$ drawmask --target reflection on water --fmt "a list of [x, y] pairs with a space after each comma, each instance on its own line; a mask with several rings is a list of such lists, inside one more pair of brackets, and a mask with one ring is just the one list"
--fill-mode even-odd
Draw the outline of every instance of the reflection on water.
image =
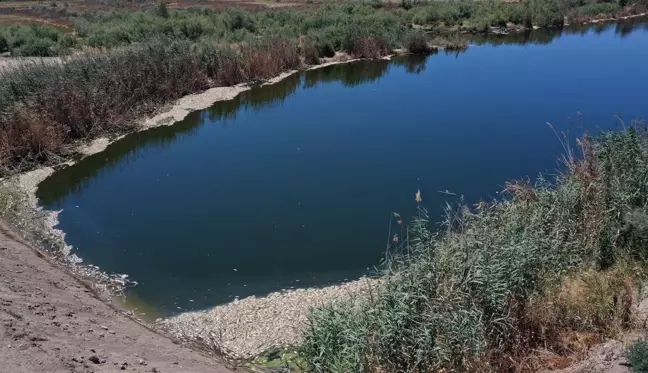
[[485, 34], [472, 35], [468, 37], [471, 43], [478, 45], [507, 45], [516, 44], [520, 45], [535, 44], [539, 45], [548, 44], [557, 38], [566, 35], [585, 35], [590, 32], [598, 34], [613, 30], [615, 34], [625, 38], [635, 32], [639, 32], [648, 30], [648, 17], [635, 17], [613, 23], [602, 23], [582, 25], [575, 25], [560, 29], [545, 28], [534, 30], [528, 30], [521, 32], [515, 32], [504, 35], [483, 35]]
[[208, 307], [240, 296], [261, 295], [284, 288], [315, 286], [356, 278], [379, 262], [385, 246], [386, 223], [394, 210], [404, 217], [415, 215], [414, 192], [419, 188], [432, 217], [439, 217], [445, 204], [456, 199], [436, 191], [447, 190], [463, 194], [468, 202], [495, 196], [504, 181], [554, 169], [561, 147], [545, 123], [550, 120], [557, 128], [579, 109], [588, 128], [615, 126], [614, 112], [627, 118], [647, 116], [643, 92], [648, 82], [646, 68], [648, 33], [643, 25], [634, 31], [615, 25], [598, 26], [568, 31], [558, 38], [555, 31], [545, 30], [518, 35], [491, 38], [494, 44], [513, 43], [508, 48], [474, 47], [463, 53], [443, 53], [336, 65], [292, 75], [278, 84], [255, 87], [230, 100], [191, 114], [179, 123], [126, 136], [103, 151], [57, 172], [41, 184], [37, 194], [43, 207], [63, 210], [59, 223], [81, 258], [108, 271], [127, 273], [138, 282], [132, 301], [147, 303], [163, 314]]

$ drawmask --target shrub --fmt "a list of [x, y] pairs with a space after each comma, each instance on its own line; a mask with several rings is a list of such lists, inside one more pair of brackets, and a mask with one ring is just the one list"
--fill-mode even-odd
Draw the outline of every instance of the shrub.
[[530, 0], [525, 2], [526, 10], [530, 16], [531, 22], [535, 25], [543, 27], [557, 27], [562, 26], [564, 21], [562, 12], [561, 12], [559, 4], [557, 0]]
[[427, 53], [431, 51], [427, 38], [425, 34], [421, 32], [415, 32], [410, 35], [406, 41], [405, 44], [406, 49], [411, 53]]
[[575, 8], [569, 12], [568, 17], [570, 21], [584, 21], [591, 18], [595, 17], [608, 15], [613, 14], [617, 12], [621, 9], [619, 5], [615, 3], [594, 3]]
[[633, 373], [648, 373], [648, 342], [645, 337], [634, 342], [626, 351], [631, 369]]
[[159, 1], [155, 10], [155, 14], [159, 17], [165, 18], [169, 18], [169, 11], [167, 3], [164, 1]]
[[246, 80], [253, 81], [266, 79], [277, 75], [284, 71], [298, 68], [300, 65], [300, 60], [296, 43], [276, 38], [263, 40], [249, 44], [246, 44], [241, 47], [241, 61], [243, 74]]
[[53, 48], [55, 44], [51, 40], [45, 39], [31, 39], [20, 46], [13, 49], [12, 54], [20, 56], [29, 56], [46, 57], [55, 55]]
[[319, 51], [315, 41], [309, 40], [303, 40], [300, 46], [301, 52], [304, 58], [304, 62], [308, 65], [315, 65], [319, 64]]

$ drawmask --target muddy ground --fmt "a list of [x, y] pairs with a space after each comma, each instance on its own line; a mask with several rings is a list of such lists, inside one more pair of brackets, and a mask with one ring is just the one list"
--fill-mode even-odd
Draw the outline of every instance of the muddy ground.
[[0, 373], [71, 372], [75, 373], [104, 372], [213, 372], [224, 373], [231, 372], [218, 359], [182, 346], [170, 339], [148, 329], [99, 299], [88, 286], [78, 280], [23, 242], [5, 226], [0, 224]]

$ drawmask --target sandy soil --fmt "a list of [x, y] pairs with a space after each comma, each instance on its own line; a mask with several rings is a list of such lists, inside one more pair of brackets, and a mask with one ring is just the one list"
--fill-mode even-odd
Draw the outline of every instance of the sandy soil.
[[77, 280], [37, 251], [22, 242], [4, 226], [0, 224], [0, 373], [77, 372], [212, 372], [225, 373], [230, 371], [211, 357], [189, 349], [140, 325], [96, 297], [90, 287]]

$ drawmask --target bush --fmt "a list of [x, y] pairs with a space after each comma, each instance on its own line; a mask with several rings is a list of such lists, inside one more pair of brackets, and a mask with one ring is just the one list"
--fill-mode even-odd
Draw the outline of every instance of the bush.
[[155, 10], [155, 14], [159, 17], [165, 18], [169, 18], [169, 11], [167, 3], [164, 1], [159, 1]]
[[644, 338], [638, 340], [631, 345], [626, 352], [632, 372], [635, 373], [648, 373], [648, 341]]
[[569, 12], [568, 17], [570, 21], [577, 21], [575, 22], [584, 21], [596, 17], [610, 15], [615, 13], [621, 10], [620, 6], [615, 3], [594, 3], [575, 8]]
[[20, 46], [13, 49], [12, 54], [19, 56], [29, 56], [46, 57], [55, 55], [53, 48], [55, 43], [50, 40], [46, 39], [31, 39]]
[[59, 30], [50, 26], [38, 25], [31, 25], [29, 26], [12, 26], [7, 28], [4, 33], [4, 39], [6, 43], [6, 49], [10, 51], [13, 55], [26, 56], [33, 56], [44, 57], [58, 55], [67, 53], [68, 49], [72, 47], [76, 44], [74, 39], [69, 35], [65, 35]]
[[563, 25], [564, 19], [559, 4], [557, 0], [530, 0], [525, 2], [526, 10], [530, 16], [531, 22], [535, 25], [543, 27], [558, 27]]
[[431, 51], [427, 38], [425, 33], [419, 32], [415, 32], [410, 35], [406, 41], [405, 46], [407, 50], [411, 53], [416, 53], [414, 54], [423, 53], [427, 53]]

